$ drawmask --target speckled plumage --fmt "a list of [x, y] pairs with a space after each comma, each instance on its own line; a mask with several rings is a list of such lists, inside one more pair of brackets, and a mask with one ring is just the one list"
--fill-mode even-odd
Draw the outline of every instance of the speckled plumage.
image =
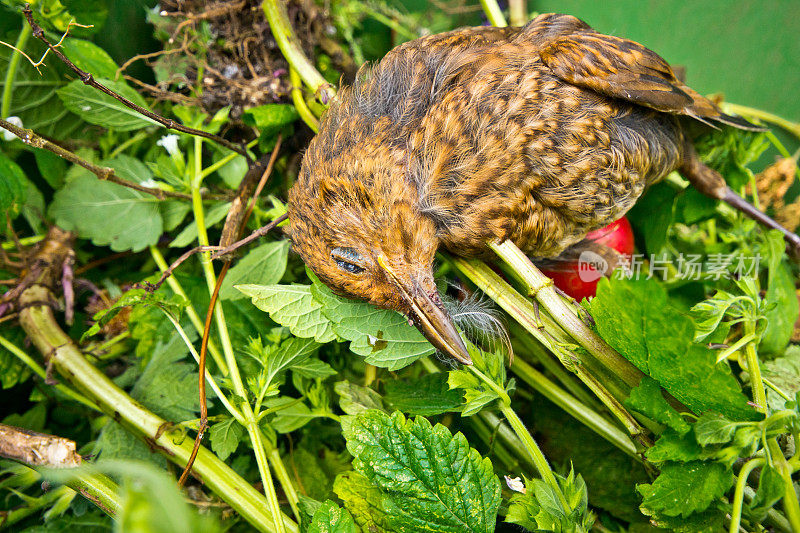
[[[430, 269], [434, 255], [440, 245], [463, 257], [487, 255], [487, 241], [510, 239], [532, 256], [554, 257], [588, 233], [622, 216], [648, 186], [676, 168], [700, 164], [683, 135], [682, 122], [691, 118], [749, 128], [749, 122], [725, 115], [712, 103], [680, 82], [663, 59], [637, 43], [597, 33], [575, 17], [552, 14], [538, 17], [523, 28], [470, 28], [422, 38], [394, 49], [375, 67], [362, 69], [354, 86], [343, 89], [321, 123], [320, 133], [309, 145], [298, 181], [291, 190], [288, 205], [293, 245], [312, 270], [337, 292], [409, 313], [409, 304], [376, 259], [381, 256], [392, 271], [439, 303]], [[357, 274], [343, 267], [339, 249], [356, 259]]]

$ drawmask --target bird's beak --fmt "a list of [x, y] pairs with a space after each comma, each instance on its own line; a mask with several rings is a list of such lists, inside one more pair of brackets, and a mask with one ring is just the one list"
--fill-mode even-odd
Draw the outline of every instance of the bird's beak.
[[[403, 282], [389, 265], [382, 255], [378, 257], [378, 262], [402, 293], [403, 297], [411, 307], [410, 319], [434, 347], [464, 364], [471, 365], [472, 361], [465, 345], [452, 321], [439, 304], [430, 297], [425, 290], [418, 286], [409, 286], [409, 282]], [[416, 281], [411, 283], [416, 285]]]

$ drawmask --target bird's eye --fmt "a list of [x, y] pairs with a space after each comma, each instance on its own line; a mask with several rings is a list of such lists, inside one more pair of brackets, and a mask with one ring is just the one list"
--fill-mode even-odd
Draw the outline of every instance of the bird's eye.
[[366, 269], [360, 264], [363, 264], [363, 258], [355, 249], [348, 247], [336, 247], [331, 252], [331, 257], [336, 263], [338, 267], [353, 274], [358, 274], [364, 271]]

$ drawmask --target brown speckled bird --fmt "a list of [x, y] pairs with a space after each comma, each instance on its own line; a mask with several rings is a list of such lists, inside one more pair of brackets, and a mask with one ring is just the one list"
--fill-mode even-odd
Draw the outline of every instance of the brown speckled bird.
[[676, 168], [704, 193], [733, 203], [764, 222], [774, 223], [730, 191], [722, 177], [701, 163], [683, 131], [687, 120], [759, 130], [743, 119], [723, 114], [717, 106], [678, 80], [664, 59], [636, 42], [597, 33], [576, 17], [546, 13], [521, 28], [475, 27], [427, 37], [398, 46], [374, 67], [362, 69], [353, 87], [343, 89], [321, 122], [320, 131], [305, 154], [300, 175], [289, 196], [290, 233], [294, 248], [322, 281], [341, 294], [405, 313], [435, 347], [467, 364], [471, 361], [461, 338], [443, 308], [431, 267], [439, 245], [460, 256], [488, 256], [487, 242], [509, 239], [532, 256], [553, 258], [591, 231], [623, 216], [647, 187]]

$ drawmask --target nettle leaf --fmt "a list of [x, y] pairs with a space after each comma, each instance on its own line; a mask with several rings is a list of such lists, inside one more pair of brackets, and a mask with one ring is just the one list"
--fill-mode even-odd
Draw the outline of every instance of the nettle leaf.
[[740, 424], [735, 423], [716, 413], [709, 412], [702, 415], [693, 426], [694, 432], [698, 443], [703, 446], [714, 444], [722, 444], [730, 442], [733, 438]]
[[755, 410], [747, 404], [747, 399], [726, 363], [716, 363], [716, 357], [711, 350], [693, 342], [695, 327], [691, 319], [670, 304], [665, 289], [654, 280], [603, 279], [599, 282], [597, 295], [591, 302], [591, 312], [601, 336], [614, 348], [640, 369], [654, 379], [672, 395], [695, 412], [701, 414], [707, 411], [715, 411], [735, 420], [750, 420], [757, 417]]
[[704, 340], [717, 330], [721, 322], [731, 308], [739, 303], [744, 297], [734, 295], [725, 291], [719, 290], [711, 297], [700, 302], [691, 308], [691, 313], [696, 325], [695, 341], [700, 342]]
[[[448, 384], [451, 389], [459, 388], [464, 390], [464, 403], [461, 408], [462, 416], [470, 416], [478, 412], [487, 405], [500, 397], [497, 391], [475, 375], [468, 367], [462, 367], [448, 372]], [[474, 368], [481, 371], [496, 383], [504, 385], [506, 391], [514, 390], [514, 379], [506, 383], [506, 375], [503, 355], [491, 352], [484, 352], [469, 342], [465, 342], [473, 362]]]
[[645, 455], [650, 462], [657, 464], [669, 461], [686, 462], [697, 460], [703, 456], [703, 449], [697, 442], [692, 432], [689, 432], [681, 434], [668, 428], [658, 439], [652, 447], [645, 451]]
[[262, 138], [273, 135], [282, 127], [293, 122], [299, 118], [297, 111], [294, 106], [286, 104], [267, 104], [260, 106], [251, 108], [243, 113], [242, 118], [245, 124], [256, 127], [261, 133]]
[[311, 286], [307, 285], [239, 285], [234, 287], [252, 299], [252, 303], [259, 309], [269, 314], [271, 319], [280, 324], [289, 328], [293, 335], [304, 338], [314, 338], [317, 342], [324, 343], [336, 339], [331, 322], [322, 314], [322, 304], [315, 299], [311, 292]]
[[322, 313], [332, 324], [334, 332], [343, 339], [350, 341], [350, 350], [357, 354], [365, 357], [365, 362], [381, 368], [392, 370], [399, 370], [419, 359], [434, 352], [434, 348], [417, 329], [410, 325], [403, 315], [394, 311], [377, 308], [366, 302], [351, 300], [336, 295], [327, 287], [319, 283], [313, 283], [311, 290], [313, 297], [322, 304]]
[[[91, 87], [78, 80], [74, 80], [65, 86], [57, 90], [57, 94], [67, 108], [87, 122], [118, 131], [127, 131], [140, 129], [154, 125], [161, 125], [157, 122], [148, 118], [129, 108], [114, 98]], [[148, 109], [148, 104], [140, 94], [123, 82], [101, 78], [97, 81], [140, 107]]]
[[462, 395], [459, 391], [450, 389], [448, 385], [448, 374], [444, 373], [427, 374], [419, 378], [387, 381], [385, 385], [386, 392], [383, 399], [397, 410], [411, 415], [430, 416], [459, 410], [461, 403]]
[[383, 494], [372, 482], [363, 475], [355, 471], [341, 472], [335, 479], [333, 488], [335, 493], [342, 501], [345, 507], [350, 513], [361, 530], [373, 533], [393, 533], [390, 520], [382, 506]]
[[131, 289], [118, 298], [111, 306], [96, 313], [93, 317], [95, 323], [85, 332], [81, 338], [83, 340], [96, 334], [122, 310], [127, 307], [146, 306], [153, 306], [161, 309], [165, 312], [177, 318], [188, 303], [182, 296], [175, 294], [168, 296], [163, 292], [151, 292], [144, 289]]
[[272, 409], [279, 409], [270, 422], [270, 426], [278, 433], [289, 433], [302, 427], [315, 418], [319, 417], [319, 415], [312, 413], [307, 405], [297, 399], [286, 396], [268, 399], [264, 403], [265, 407]]
[[342, 426], [348, 449], [354, 457], [353, 468], [372, 482], [384, 495], [382, 506], [386, 513], [393, 532], [414, 532], [421, 531], [462, 533], [467, 532], [493, 532], [500, 503], [500, 485], [489, 460], [470, 447], [465, 437], [460, 433], [453, 435], [442, 425], [433, 426], [423, 417], [407, 421], [400, 412], [390, 415], [374, 409], [355, 416], [342, 417]]
[[645, 376], [638, 386], [631, 390], [629, 397], [625, 399], [624, 405], [639, 412], [652, 419], [673, 429], [679, 433], [686, 433], [692, 428], [666, 400], [661, 392], [661, 388], [657, 382], [651, 378]]
[[[49, 214], [59, 226], [69, 231], [75, 231], [79, 237], [90, 239], [97, 246], [108, 246], [115, 251], [139, 251], [151, 245], [156, 244], [163, 230], [163, 223], [157, 200], [150, 195], [116, 184], [100, 180], [92, 175], [80, 174], [55, 193], [54, 197], [49, 209]], [[117, 159], [108, 163], [112, 167], [121, 166], [128, 160]]]
[[[169, 246], [178, 248], [188, 246], [198, 239], [197, 223], [193, 219], [173, 240]], [[227, 214], [230, 208], [230, 203], [221, 203], [210, 208], [205, 215], [205, 227], [208, 228], [221, 221]]]
[[569, 508], [565, 508], [553, 487], [539, 479], [530, 480], [526, 479], [525, 484], [526, 490], [524, 494], [517, 493], [513, 495], [506, 518], [506, 522], [517, 524], [533, 531], [553, 532], [557, 533], [575, 531], [588, 531], [594, 521], [593, 515], [588, 512], [588, 496], [585, 483], [580, 475], [575, 476], [574, 472], [571, 468], [570, 475], [566, 478], [557, 475], [557, 480], [567, 501]]
[[316, 358], [312, 358], [302, 361], [293, 363], [291, 369], [294, 374], [298, 374], [303, 377], [311, 379], [318, 378], [325, 378], [337, 374], [337, 371], [332, 368], [328, 363]]
[[340, 399], [339, 401], [341, 409], [349, 415], [356, 415], [363, 412], [371, 410], [385, 410], [383, 400], [377, 392], [369, 388], [347, 381], [339, 381], [334, 386], [334, 390]]
[[228, 418], [210, 426], [209, 431], [210, 441], [211, 447], [215, 454], [223, 461], [236, 451], [239, 443], [245, 435], [245, 428], [233, 418]]
[[265, 366], [266, 372], [267, 382], [272, 382], [281, 373], [288, 369], [309, 359], [312, 354], [318, 349], [320, 345], [311, 339], [293, 338], [288, 339], [282, 343], [278, 349], [268, 355]]
[[723, 496], [734, 484], [734, 476], [731, 470], [721, 463], [693, 461], [681, 464], [666, 464], [661, 467], [661, 473], [652, 484], [638, 484], [637, 489], [644, 499], [640, 507], [643, 513], [649, 516], [662, 515], [672, 517], [680, 516], [685, 518], [694, 513], [706, 510], [714, 500]]
[[357, 533], [357, 529], [352, 517], [348, 511], [339, 507], [332, 500], [326, 500], [315, 512], [307, 533]]
[[286, 269], [289, 246], [288, 240], [265, 243], [251, 250], [242, 258], [236, 264], [227, 274], [221, 287], [219, 297], [223, 299], [244, 299], [246, 295], [236, 290], [233, 286], [242, 284], [255, 283], [271, 284], [279, 282]]

